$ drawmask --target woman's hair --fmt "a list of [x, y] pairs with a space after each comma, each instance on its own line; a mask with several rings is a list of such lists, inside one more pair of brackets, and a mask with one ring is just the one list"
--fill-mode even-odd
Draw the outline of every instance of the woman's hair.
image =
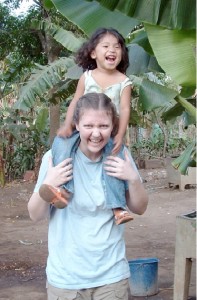
[[86, 109], [100, 110], [104, 110], [109, 116], [110, 114], [112, 119], [113, 129], [111, 135], [113, 137], [117, 134], [118, 130], [119, 120], [115, 106], [112, 102], [110, 98], [106, 95], [102, 93], [88, 93], [79, 98], [77, 102], [74, 112], [73, 119], [74, 124], [78, 124], [81, 116]]
[[125, 44], [125, 40], [121, 34], [115, 29], [111, 28], [98, 28], [93, 34], [88, 41], [83, 44], [76, 54], [76, 56], [75, 60], [78, 65], [79, 66], [83, 68], [83, 71], [88, 70], [92, 70], [96, 68], [97, 67], [95, 59], [91, 58], [91, 54], [94, 49], [95, 51], [95, 49], [101, 38], [107, 34], [110, 34], [116, 37], [118, 42], [121, 46], [122, 52], [122, 57], [121, 61], [117, 67], [117, 70], [125, 74], [127, 67], [128, 69], [129, 63], [128, 50]]

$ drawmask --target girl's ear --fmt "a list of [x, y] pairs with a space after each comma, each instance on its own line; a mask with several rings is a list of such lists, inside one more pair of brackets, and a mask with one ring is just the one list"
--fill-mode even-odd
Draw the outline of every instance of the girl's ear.
[[95, 51], [93, 50], [90, 55], [92, 59], [95, 59], [96, 57]]

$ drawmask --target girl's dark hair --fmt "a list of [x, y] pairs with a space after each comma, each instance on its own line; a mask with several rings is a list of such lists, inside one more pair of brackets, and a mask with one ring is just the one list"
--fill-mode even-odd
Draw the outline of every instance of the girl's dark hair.
[[96, 69], [95, 68], [97, 67], [95, 59], [92, 59], [91, 56], [92, 51], [95, 49], [101, 38], [107, 34], [111, 34], [117, 38], [118, 42], [121, 46], [122, 50], [122, 57], [121, 61], [117, 67], [117, 70], [125, 74], [127, 67], [128, 69], [129, 63], [128, 50], [125, 44], [125, 40], [123, 36], [115, 29], [111, 28], [98, 28], [93, 34], [88, 41], [83, 44], [76, 54], [76, 56], [75, 60], [78, 65], [79, 66], [83, 68], [83, 71]]
[[74, 112], [73, 118], [73, 122], [78, 125], [81, 116], [86, 109], [103, 110], [107, 112], [107, 114], [111, 115], [112, 119], [113, 129], [111, 135], [113, 137], [117, 134], [118, 130], [119, 120], [115, 106], [112, 102], [110, 98], [106, 95], [102, 93], [88, 93], [79, 98], [77, 102]]

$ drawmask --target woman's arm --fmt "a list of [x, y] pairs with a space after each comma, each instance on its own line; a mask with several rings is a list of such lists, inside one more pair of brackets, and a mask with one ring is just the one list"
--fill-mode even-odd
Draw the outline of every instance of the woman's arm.
[[36, 222], [49, 217], [49, 215], [50, 205], [46, 202], [40, 197], [38, 192], [33, 192], [33, 193], [30, 199], [29, 198], [28, 207], [29, 215], [32, 220]]
[[130, 181], [128, 181], [129, 185], [129, 189], [126, 193], [126, 200], [128, 208], [134, 213], [137, 214], [141, 215], [142, 214], [146, 211], [148, 203], [148, 196], [140, 179], [138, 177], [138, 179]]
[[125, 150], [125, 160], [122, 159], [118, 157], [110, 156], [107, 158], [105, 170], [106, 170], [108, 175], [124, 180], [127, 180], [128, 184], [128, 191], [126, 191], [126, 199], [128, 208], [134, 213], [139, 215], [143, 214], [146, 210], [148, 203], [148, 196], [139, 176], [139, 175], [136, 169], [132, 163], [129, 157], [127, 150]]
[[[39, 187], [40, 187], [42, 183], [49, 184], [54, 186], [57, 187], [68, 181], [72, 179], [72, 168], [71, 159], [69, 158], [65, 160], [53, 168], [52, 164], [52, 160], [50, 156], [48, 161], [48, 157], [44, 157], [41, 165], [37, 184], [35, 190], [32, 195], [28, 203], [28, 209], [30, 217], [33, 221], [39, 221], [48, 217], [50, 212], [50, 204], [49, 204], [42, 199], [39, 194]], [[44, 180], [41, 179], [44, 178]]]

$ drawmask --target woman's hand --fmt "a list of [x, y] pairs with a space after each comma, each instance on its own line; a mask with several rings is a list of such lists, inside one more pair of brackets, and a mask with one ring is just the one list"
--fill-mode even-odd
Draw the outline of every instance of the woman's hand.
[[[73, 172], [71, 161], [73, 160], [70, 158], [66, 159], [62, 162], [57, 165], [57, 166], [53, 167], [52, 159], [50, 156], [48, 164], [48, 170], [44, 180], [43, 183], [51, 185], [55, 187], [57, 187], [68, 181], [72, 179], [72, 170]], [[49, 216], [50, 208], [50, 204], [45, 201], [40, 197], [39, 192], [34, 192], [31, 197], [28, 203], [28, 209], [30, 217], [33, 221], [38, 221], [48, 217]], [[41, 167], [42, 169], [42, 164]]]
[[52, 162], [52, 158], [50, 156], [49, 161], [49, 165], [47, 173], [45, 179], [43, 183], [53, 185], [51, 186], [57, 187], [71, 180], [72, 178], [72, 174], [73, 170], [71, 162], [72, 160], [72, 158], [68, 158], [54, 167]]
[[148, 196], [144, 188], [138, 173], [134, 167], [131, 162], [128, 154], [126, 150], [125, 150], [124, 154], [125, 156], [125, 160], [122, 159], [118, 157], [109, 156], [106, 161], [104, 169], [105, 169], [107, 174], [122, 180], [127, 180], [128, 184], [128, 189], [125, 194], [126, 198], [126, 202], [128, 207], [133, 213], [141, 215], [145, 212], [148, 204]]
[[134, 167], [133, 166], [128, 155], [127, 151], [124, 151], [125, 160], [122, 159], [116, 156], [108, 156], [106, 161], [104, 162], [105, 166], [104, 168], [106, 171], [107, 175], [115, 177], [122, 180], [133, 181], [138, 180], [140, 179], [138, 174]]

